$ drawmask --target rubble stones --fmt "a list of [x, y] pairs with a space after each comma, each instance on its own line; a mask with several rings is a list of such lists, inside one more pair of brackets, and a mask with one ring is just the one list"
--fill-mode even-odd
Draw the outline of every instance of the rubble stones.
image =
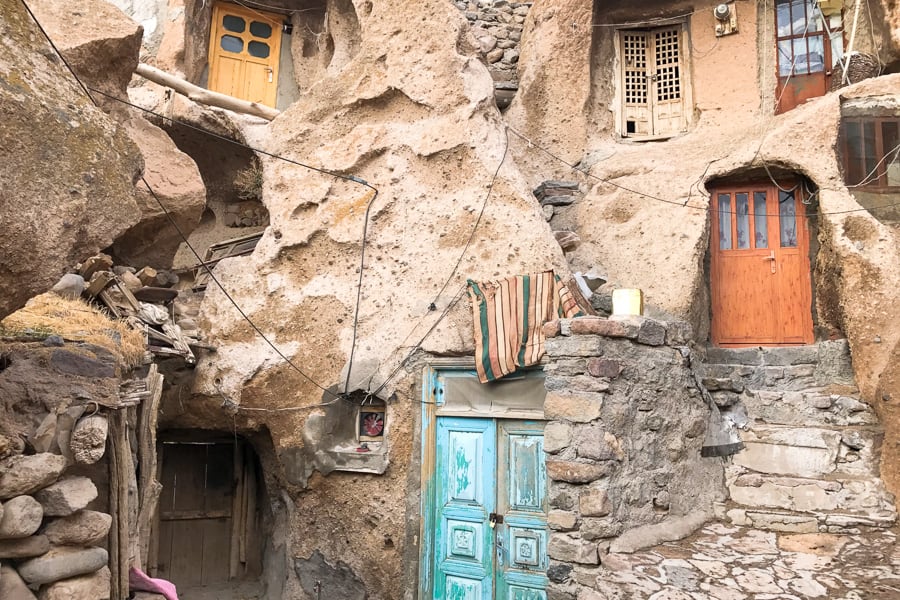
[[0, 540], [0, 559], [11, 559], [28, 558], [41, 555], [47, 552], [50, 548], [50, 543], [46, 536], [40, 534], [20, 539]]
[[0, 539], [7, 539], [24, 538], [30, 536], [37, 531], [40, 526], [44, 513], [40, 503], [30, 496], [23, 495], [7, 500], [4, 504], [3, 516], [0, 520]]
[[508, 3], [500, 1], [491, 3], [477, 3], [456, 2], [457, 7], [462, 11], [472, 27], [480, 51], [490, 65], [490, 71], [495, 81], [505, 81], [516, 78], [516, 68], [519, 56], [518, 45], [522, 33], [524, 18], [531, 4]]
[[19, 575], [30, 584], [45, 584], [94, 572], [107, 564], [108, 554], [106, 550], [101, 548], [54, 547], [46, 554], [29, 560], [19, 565]]
[[88, 510], [81, 510], [71, 515], [51, 521], [42, 532], [52, 543], [60, 545], [81, 545], [90, 546], [102, 542], [108, 533], [112, 519], [109, 514]]
[[24, 494], [29, 494], [44, 487], [56, 481], [66, 466], [66, 460], [63, 456], [47, 453], [41, 453], [29, 456], [17, 455], [4, 460], [0, 466], [0, 499], [5, 499]]
[[585, 463], [570, 461], [547, 460], [546, 465], [548, 477], [555, 481], [562, 481], [570, 483], [589, 483], [607, 475], [611, 469], [609, 466], [603, 464]]
[[85, 279], [79, 274], [69, 273], [62, 276], [56, 284], [51, 289], [52, 292], [64, 298], [76, 299], [80, 297], [85, 288]]
[[0, 597], [4, 600], [36, 600], [33, 594], [19, 575], [11, 566], [4, 565], [0, 567]]
[[87, 477], [76, 476], [65, 478], [37, 492], [34, 497], [43, 505], [45, 516], [67, 516], [84, 508], [97, 497], [97, 490], [93, 482]]
[[603, 398], [602, 394], [598, 392], [583, 392], [579, 393], [563, 392], [551, 392], [546, 395], [544, 406], [544, 411], [546, 418], [554, 420], [563, 420], [573, 422], [589, 422], [599, 417], [602, 408]]
[[38, 600], [110, 600], [110, 571], [105, 565], [93, 573], [59, 581], [42, 588], [38, 596]]

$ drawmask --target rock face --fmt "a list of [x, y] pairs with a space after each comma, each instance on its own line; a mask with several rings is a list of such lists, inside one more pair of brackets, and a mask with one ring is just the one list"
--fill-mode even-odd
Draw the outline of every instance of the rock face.
[[42, 588], [38, 596], [39, 600], [110, 600], [110, 570], [105, 566], [90, 574], [59, 581]]
[[23, 495], [12, 498], [4, 503], [3, 517], [0, 521], [0, 538], [25, 538], [35, 533], [40, 526], [43, 516], [43, 510], [40, 504], [30, 496]]
[[135, 222], [138, 215], [133, 182], [142, 165], [137, 148], [102, 112], [93, 107], [58, 60], [20, 3], [10, 0], [1, 0], [0, 5], [0, 79], [5, 82], [0, 91], [0, 219], [3, 234], [0, 241], [0, 317], [23, 305], [28, 298], [51, 287], [69, 266], [107, 246], [120, 233]]
[[137, 144], [143, 156], [145, 166], [144, 177], [159, 200], [149, 193], [143, 183], [139, 184], [138, 200], [141, 211], [141, 221], [118, 238], [113, 246], [113, 251], [119, 262], [138, 266], [151, 265], [160, 268], [169, 268], [182, 239], [161, 208], [160, 202], [183, 233], [188, 234], [196, 227], [206, 204], [206, 191], [196, 164], [189, 156], [178, 149], [172, 140], [164, 131], [140, 117], [133, 117], [124, 124], [130, 136]]
[[88, 477], [66, 477], [36, 493], [35, 498], [42, 504], [45, 516], [68, 516], [84, 508], [97, 497], [97, 490], [94, 484]]
[[[141, 27], [110, 3], [100, 0], [80, 0], [76, 3], [60, 4], [51, 0], [36, 0], [28, 4], [67, 61], [87, 86], [117, 97], [125, 97], [127, 87], [138, 61], [143, 31]], [[100, 96], [95, 99], [103, 106], [116, 107], [111, 101]]]
[[109, 530], [112, 520], [110, 514], [87, 510], [81, 510], [69, 516], [51, 521], [42, 532], [52, 543], [62, 545], [92, 545], [100, 543], [106, 536]]
[[69, 547], [58, 547], [39, 557], [31, 559], [19, 565], [18, 571], [21, 577], [30, 584], [42, 585], [77, 576], [92, 573], [107, 565], [108, 555], [104, 548], [95, 548], [85, 549]]
[[0, 466], [3, 470], [0, 474], [0, 499], [5, 499], [24, 494], [28, 494], [44, 487], [54, 482], [59, 477], [66, 465], [66, 459], [62, 456], [49, 453], [41, 453], [29, 456], [17, 455], [6, 459]]

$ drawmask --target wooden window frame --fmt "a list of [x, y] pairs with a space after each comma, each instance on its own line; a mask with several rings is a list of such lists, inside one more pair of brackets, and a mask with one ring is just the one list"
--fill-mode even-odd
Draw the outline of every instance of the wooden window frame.
[[[886, 193], [895, 193], [900, 192], [900, 183], [889, 185], [887, 166], [897, 160], [900, 152], [896, 145], [885, 148], [884, 124], [891, 123], [897, 127], [898, 139], [900, 139], [900, 116], [862, 117], [844, 117], [841, 123], [840, 142], [841, 162], [843, 179], [846, 186], [867, 192]], [[861, 168], [862, 178], [858, 181], [853, 181], [849, 179], [852, 170], [851, 161], [851, 149], [847, 128], [848, 124], [857, 124], [860, 128], [862, 155], [866, 146], [864, 137], [866, 125], [872, 125], [874, 138], [874, 154], [871, 158], [875, 165], [871, 167], [866, 163], [866, 155], [858, 159], [862, 162]]]
[[[616, 56], [616, 64], [617, 98], [615, 103], [617, 115], [616, 122], [619, 137], [633, 141], [651, 141], [668, 139], [686, 132], [692, 124], [693, 110], [693, 92], [690, 74], [691, 64], [688, 21], [682, 18], [674, 18], [643, 25], [639, 24], [616, 30], [614, 44]], [[682, 128], [662, 133], [640, 134], [628, 131], [626, 99], [626, 69], [623, 45], [625, 36], [630, 32], [652, 33], [669, 28], [677, 28], [679, 51], [679, 81], [682, 104]], [[648, 98], [647, 108], [652, 120], [653, 105], [648, 101], [655, 83], [655, 80], [647, 85], [646, 91]]]

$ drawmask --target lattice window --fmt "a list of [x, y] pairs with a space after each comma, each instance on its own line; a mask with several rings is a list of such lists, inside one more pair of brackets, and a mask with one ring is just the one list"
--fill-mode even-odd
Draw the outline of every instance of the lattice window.
[[654, 52], [656, 68], [656, 98], [657, 102], [681, 99], [680, 57], [679, 33], [676, 28], [659, 30], [654, 33]]
[[647, 36], [642, 33], [624, 33], [623, 39], [624, 81], [624, 102], [628, 105], [646, 105], [648, 92], [647, 71]]

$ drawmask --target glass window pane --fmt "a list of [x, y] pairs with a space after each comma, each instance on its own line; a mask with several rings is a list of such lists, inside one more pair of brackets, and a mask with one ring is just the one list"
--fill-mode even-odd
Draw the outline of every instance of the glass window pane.
[[267, 58], [270, 53], [270, 49], [268, 44], [262, 42], [254, 41], [250, 41], [248, 44], [248, 51], [251, 56], [259, 58]]
[[797, 247], [797, 233], [795, 200], [793, 192], [787, 192], [779, 191], [779, 210], [780, 232], [780, 246], [784, 248]]
[[783, 1], [778, 3], [776, 7], [777, 13], [776, 21], [777, 31], [777, 37], [783, 37], [791, 35], [790, 2]]
[[793, 25], [792, 32], [795, 35], [803, 35], [807, 30], [807, 18], [806, 7], [808, 0], [795, 0], [791, 3], [792, 21]]
[[796, 75], [809, 74], [809, 58], [807, 50], [807, 38], [795, 38], [793, 41], [793, 54], [794, 74]]
[[793, 56], [791, 40], [783, 40], [778, 42], [778, 54], [779, 76], [786, 77], [791, 74]]
[[750, 231], [749, 208], [749, 199], [747, 193], [737, 193], [735, 196], [735, 203], [737, 239], [737, 247], [741, 249], [750, 248]]
[[816, 35], [808, 37], [808, 72], [812, 73], [824, 71], [825, 67], [824, 40], [824, 35]]
[[240, 33], [244, 32], [246, 25], [244, 19], [233, 15], [225, 15], [222, 22], [224, 30]]
[[768, 248], [767, 217], [767, 196], [766, 192], [754, 192], [754, 212], [755, 248]]
[[886, 185], [891, 186], [900, 186], [900, 146], [900, 121], [886, 121], [882, 123], [882, 141], [884, 152], [884, 171], [887, 178]]
[[718, 210], [720, 249], [724, 250], [728, 250], [732, 248], [731, 211], [730, 194], [718, 194]]
[[261, 38], [267, 38], [271, 37], [272, 33], [272, 28], [269, 24], [257, 21], [252, 21], [250, 25], [250, 32], [253, 36]]
[[865, 171], [863, 181], [870, 184], [873, 180], [877, 180], [877, 164], [880, 159], [877, 155], [876, 142], [876, 133], [875, 124], [872, 120], [862, 123], [863, 133], [863, 147], [864, 167]]
[[240, 53], [243, 49], [243, 40], [237, 37], [228, 35], [223, 35], [220, 41], [221, 48], [226, 51], [234, 53]]
[[860, 123], [856, 121], [844, 121], [844, 130], [846, 153], [846, 181], [847, 185], [856, 185], [865, 178], [864, 161], [862, 153], [863, 146], [862, 141], [862, 129]]

